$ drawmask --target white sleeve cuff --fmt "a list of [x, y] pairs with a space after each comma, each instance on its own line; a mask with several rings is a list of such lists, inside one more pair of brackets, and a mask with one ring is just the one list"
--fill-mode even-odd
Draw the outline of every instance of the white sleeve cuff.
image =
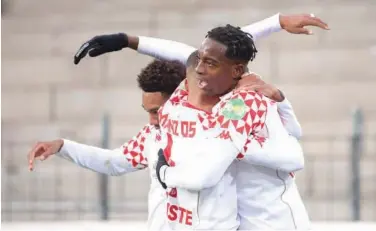
[[74, 152], [75, 148], [75, 146], [76, 142], [67, 139], [63, 139], [63, 145], [59, 151], [54, 155], [56, 155], [63, 158], [67, 159], [71, 161], [73, 161], [73, 159], [71, 157], [70, 153]]
[[277, 102], [277, 105], [279, 109], [287, 108], [291, 108], [292, 106], [291, 104], [285, 96], [285, 99], [283, 101], [279, 102]]

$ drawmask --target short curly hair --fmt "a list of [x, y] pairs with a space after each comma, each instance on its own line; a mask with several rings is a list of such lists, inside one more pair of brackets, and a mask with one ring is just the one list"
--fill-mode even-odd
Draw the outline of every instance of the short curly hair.
[[137, 79], [139, 87], [145, 92], [160, 92], [167, 95], [171, 95], [174, 91], [185, 78], [186, 74], [186, 69], [185, 65], [178, 61], [171, 61], [155, 60], [150, 63], [144, 68], [142, 70]]
[[252, 36], [248, 33], [242, 31], [239, 27], [235, 27], [229, 24], [225, 25], [227, 26], [217, 27], [213, 29], [207, 33], [206, 38], [210, 38], [228, 47], [227, 48], [226, 53], [226, 57], [232, 60], [241, 61], [248, 63], [249, 61], [253, 61], [256, 55], [257, 51]]

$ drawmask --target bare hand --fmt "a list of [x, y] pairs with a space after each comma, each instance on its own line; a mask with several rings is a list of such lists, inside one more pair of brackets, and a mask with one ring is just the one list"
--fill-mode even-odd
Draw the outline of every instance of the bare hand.
[[284, 96], [279, 89], [274, 86], [270, 84], [265, 83], [259, 76], [253, 73], [252, 74], [248, 74], [243, 76], [241, 80], [239, 81], [237, 86], [234, 92], [242, 90], [251, 91], [255, 91], [277, 102], [281, 102], [283, 101], [285, 97]]
[[311, 26], [318, 27], [322, 29], [329, 30], [329, 29], [328, 25], [319, 18], [314, 16], [313, 14], [300, 14], [298, 15], [280, 15], [280, 24], [283, 29], [290, 33], [295, 34], [305, 34], [309, 35], [314, 33], [313, 32], [305, 27], [307, 26]]
[[34, 160], [38, 158], [41, 160], [45, 160], [46, 159], [50, 156], [56, 153], [60, 150], [63, 145], [63, 140], [53, 140], [55, 141], [39, 142], [34, 145], [34, 146], [28, 155], [29, 165], [29, 170], [32, 171], [34, 167]]

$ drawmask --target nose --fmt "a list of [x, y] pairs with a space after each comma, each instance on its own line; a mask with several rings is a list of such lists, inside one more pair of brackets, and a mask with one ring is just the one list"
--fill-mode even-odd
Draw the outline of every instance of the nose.
[[197, 64], [195, 70], [197, 74], [202, 75], [205, 73], [205, 68], [204, 63], [200, 60]]

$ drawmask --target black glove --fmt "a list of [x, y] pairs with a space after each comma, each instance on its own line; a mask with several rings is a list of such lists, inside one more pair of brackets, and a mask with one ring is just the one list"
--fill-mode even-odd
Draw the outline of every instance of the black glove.
[[118, 51], [128, 46], [129, 43], [127, 34], [122, 33], [117, 33], [119, 34], [102, 35], [96, 36], [91, 39], [83, 44], [79, 49], [75, 55], [74, 58], [74, 64], [78, 64], [82, 58], [84, 58], [88, 52], [90, 57], [95, 57], [109, 52]]
[[168, 164], [164, 156], [164, 153], [162, 149], [161, 148], [158, 152], [158, 159], [156, 167], [156, 173], [158, 180], [164, 189], [167, 189], [167, 185], [163, 182], [162, 181], [160, 175], [160, 170], [162, 166], [168, 166]]

